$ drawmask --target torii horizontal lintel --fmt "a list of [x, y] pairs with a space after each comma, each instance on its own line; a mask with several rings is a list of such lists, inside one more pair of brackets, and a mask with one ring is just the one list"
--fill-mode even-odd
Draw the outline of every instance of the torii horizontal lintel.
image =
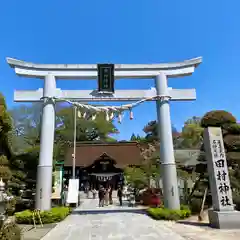
[[[31, 63], [11, 58], [7, 58], [7, 61], [10, 66], [14, 68], [17, 74], [22, 76], [29, 77], [37, 77], [42, 78], [49, 74], [55, 75], [57, 79], [92, 79], [97, 78], [97, 64], [39, 64]], [[159, 72], [163, 72], [169, 77], [175, 77], [191, 75], [196, 67], [202, 62], [202, 57], [192, 59], [181, 62], [173, 63], [147, 64], [115, 64], [115, 78], [152, 78], [159, 74]]]
[[[58, 88], [55, 97], [61, 99], [68, 99], [73, 101], [86, 102], [107, 102], [112, 101], [116, 102], [133, 101], [138, 101], [144, 98], [152, 97], [156, 96], [156, 89], [154, 88], [147, 90], [116, 90], [114, 94], [106, 96], [107, 95], [100, 95], [97, 91], [87, 90], [62, 90]], [[14, 102], [39, 102], [43, 96], [43, 90], [41, 87], [40, 89], [31, 91], [27, 90], [20, 90], [14, 91]], [[191, 101], [196, 99], [196, 89], [176, 89], [168, 88], [169, 95], [171, 96], [171, 101]]]

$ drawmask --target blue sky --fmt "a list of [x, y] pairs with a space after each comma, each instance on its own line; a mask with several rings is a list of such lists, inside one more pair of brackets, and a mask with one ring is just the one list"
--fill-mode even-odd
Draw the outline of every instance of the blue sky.
[[[203, 62], [191, 77], [169, 79], [169, 86], [175, 88], [197, 88], [197, 100], [193, 102], [177, 102], [171, 103], [171, 115], [173, 124], [180, 130], [185, 120], [193, 116], [202, 116], [205, 112], [215, 109], [223, 109], [231, 112], [240, 120], [239, 105], [238, 107], [240, 80], [239, 74], [240, 62], [240, 17], [239, 13], [240, 5], [240, 0], [203, 0], [199, 1], [187, 0], [123, 0], [119, 1], [107, 0], [43, 0], [39, 1], [22, 0], [0, 1], [0, 91], [5, 95], [10, 108], [16, 105], [13, 101], [13, 89], [24, 90], [41, 88], [44, 83], [40, 80], [19, 78], [6, 63], [6, 56], [33, 62], [46, 63], [98, 63], [102, 62], [123, 63], [154, 63], [180, 61], [196, 57], [203, 56]], [[147, 122], [156, 118], [156, 108], [155, 103], [145, 103], [134, 110], [135, 119], [131, 121], [125, 118], [122, 124], [117, 126], [120, 131], [118, 139], [129, 139], [132, 132], [143, 134], [142, 129]], [[118, 80], [115, 88], [122, 89], [147, 89], [155, 85], [152, 80]], [[91, 89], [96, 88], [96, 81], [79, 81], [59, 80], [57, 86], [63, 89]]]

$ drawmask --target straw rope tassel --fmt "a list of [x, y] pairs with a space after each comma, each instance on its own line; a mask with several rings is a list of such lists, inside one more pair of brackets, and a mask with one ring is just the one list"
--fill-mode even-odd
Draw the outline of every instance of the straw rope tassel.
[[82, 111], [78, 110], [77, 114], [80, 119], [82, 116], [81, 112]]
[[123, 113], [119, 112], [118, 117], [118, 123], [122, 123], [122, 114]]
[[133, 112], [131, 108], [130, 111], [130, 120], [133, 120], [134, 116], [133, 118]]

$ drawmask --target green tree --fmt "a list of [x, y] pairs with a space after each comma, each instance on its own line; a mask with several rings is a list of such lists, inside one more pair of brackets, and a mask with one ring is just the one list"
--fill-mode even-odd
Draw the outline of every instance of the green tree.
[[141, 143], [140, 145], [141, 157], [141, 163], [139, 166], [135, 167], [129, 167], [125, 169], [125, 174], [128, 182], [135, 187], [140, 188], [141, 188], [145, 186], [150, 186], [150, 181], [152, 180], [156, 180], [158, 179], [160, 175], [159, 164], [159, 159], [154, 157], [154, 154], [156, 150], [155, 145], [152, 143]]
[[136, 135], [133, 133], [130, 139], [130, 141], [135, 141], [140, 143], [143, 142], [143, 143], [148, 141], [146, 139], [145, 137], [142, 137], [138, 134]]
[[148, 185], [148, 180], [143, 169], [138, 167], [126, 167], [124, 170], [124, 174], [126, 179], [129, 184], [136, 188], [140, 189]]
[[0, 156], [0, 178], [1, 178], [6, 182], [11, 180], [12, 174], [10, 169], [10, 165], [9, 160], [7, 155], [10, 151], [9, 142], [9, 134], [12, 129], [11, 120], [10, 116], [7, 111], [7, 108], [4, 96], [0, 93], [0, 149], [1, 147]]
[[[203, 128], [212, 127], [221, 127], [222, 129], [224, 145], [226, 154], [227, 162], [229, 167], [230, 179], [233, 191], [234, 202], [236, 199], [240, 199], [240, 180], [239, 182], [240, 170], [239, 166], [240, 162], [240, 126], [237, 122], [236, 118], [230, 113], [223, 110], [217, 110], [215, 111], [210, 111], [204, 115], [201, 121], [201, 125]], [[200, 156], [199, 163], [196, 167], [196, 172], [200, 174], [199, 179], [196, 185], [195, 189], [203, 195], [203, 190], [206, 186], [210, 187], [209, 186], [207, 167], [207, 161], [204, 156]], [[208, 196], [208, 203], [211, 203], [211, 196]], [[204, 143], [201, 148], [204, 152]], [[240, 200], [237, 204], [238, 204], [240, 208]]]
[[39, 146], [34, 146], [36, 147], [30, 147], [26, 149], [25, 148], [25, 152], [15, 156], [14, 158], [14, 162], [22, 163], [21, 164], [24, 170], [25, 175], [23, 179], [23, 182], [26, 187], [26, 189], [34, 189], [36, 185], [37, 172], [37, 168], [39, 156], [39, 150], [40, 150]]
[[150, 185], [150, 183], [151, 179], [157, 180], [155, 179], [159, 178], [160, 173], [159, 164], [159, 158], [153, 156], [156, 151], [156, 146], [158, 146], [157, 143], [153, 144], [154, 143], [146, 143], [148, 144], [144, 144], [143, 147], [140, 147], [141, 152], [142, 160], [141, 168], [144, 172], [148, 181], [148, 185]]
[[[41, 119], [42, 106], [41, 102], [36, 104], [28, 105], [22, 105], [14, 108], [11, 112], [14, 127], [13, 136], [13, 146], [17, 154], [13, 159], [14, 163], [13, 164], [16, 169], [16, 173], [18, 167], [23, 167], [25, 172], [24, 178], [28, 188], [34, 187], [36, 180], [36, 174], [39, 156], [40, 147]], [[55, 141], [54, 145], [53, 168], [55, 167], [56, 160], [63, 160], [65, 148], [67, 147], [66, 143], [73, 143], [74, 122], [73, 109], [68, 107], [57, 104], [56, 107], [56, 120]], [[99, 115], [95, 121], [91, 121], [86, 119], [77, 119], [77, 141], [90, 141], [94, 140], [109, 141], [117, 141], [112, 138], [110, 134], [117, 133], [117, 130], [112, 123], [106, 121], [103, 115]]]
[[178, 148], [199, 149], [201, 147], [203, 140], [203, 129], [201, 125], [201, 118], [197, 117], [192, 117], [192, 118], [187, 120], [184, 124], [179, 140]]
[[[144, 131], [146, 135], [145, 138], [148, 142], [159, 141], [159, 140], [161, 141], [158, 136], [158, 123], [155, 119], [154, 121], [150, 121], [145, 127], [144, 125], [143, 131]], [[174, 146], [176, 144], [180, 135], [180, 134], [174, 126], [172, 126], [172, 133]]]
[[130, 141], [136, 141], [137, 139], [136, 135], [133, 133], [130, 138]]
[[0, 130], [1, 128], [0, 137], [0, 143], [2, 150], [0, 154], [0, 178], [3, 178], [4, 181], [8, 183], [8, 189], [11, 193], [16, 194], [17, 194], [19, 189], [21, 188], [22, 180], [24, 179], [25, 175], [25, 174], [20, 162], [15, 161], [14, 158], [15, 153], [14, 150], [13, 131], [12, 120], [10, 115], [7, 109], [6, 103], [4, 98], [3, 95], [0, 95]]
[[[21, 105], [12, 109], [10, 112], [12, 117], [13, 123], [13, 143], [12, 145], [15, 151], [15, 155], [12, 159], [12, 166], [14, 170], [14, 174], [22, 181], [18, 181], [19, 185], [15, 185], [11, 186], [15, 189], [24, 183], [28, 189], [32, 189], [35, 187], [37, 174], [36, 175], [39, 156], [40, 148], [41, 117], [42, 107], [42, 103], [35, 103], [37, 104], [25, 105]], [[59, 142], [55, 142], [54, 147], [53, 168], [55, 165], [55, 160], [62, 157], [64, 149], [62, 144]], [[24, 175], [19, 173], [24, 169]]]
[[204, 128], [211, 127], [209, 126], [216, 127], [221, 127], [228, 126], [232, 124], [236, 124], [236, 118], [230, 113], [226, 111], [222, 110], [215, 110], [206, 113], [201, 120], [201, 126]]
[[[20, 105], [16, 107], [15, 107], [10, 111], [11, 117], [13, 121], [13, 143], [14, 151], [17, 152], [23, 153], [25, 149], [29, 149], [31, 147], [35, 147], [39, 145], [40, 141], [41, 125], [42, 103], [32, 103], [34, 104], [26, 105]], [[63, 108], [58, 102], [56, 105], [56, 111], [58, 111]]]
[[15, 153], [11, 161], [11, 165], [13, 173], [13, 177], [16, 181], [10, 185], [16, 195], [18, 191], [24, 185], [26, 185], [27, 189], [32, 189], [36, 182], [36, 177], [37, 167], [39, 155], [40, 131], [40, 124], [42, 104], [36, 103], [37, 104], [25, 105], [21, 105], [13, 108], [10, 112], [12, 119], [13, 124], [12, 139], [12, 147]]
[[42, 104], [40, 103], [33, 103], [35, 104], [27, 105], [21, 105], [13, 108], [10, 112], [11, 116], [13, 120], [13, 125], [14, 129], [13, 133], [13, 144], [15, 152], [24, 152], [25, 149], [30, 147], [34, 147], [38, 145], [39, 145], [40, 139], [40, 128], [41, 128], [40, 124], [41, 118]]
[[[111, 134], [117, 134], [118, 132], [112, 121], [106, 121], [104, 114], [98, 114], [95, 120], [88, 119], [84, 118], [77, 118], [76, 137], [78, 141], [115, 141], [111, 138]], [[74, 121], [73, 108], [64, 108], [57, 113], [57, 117], [56, 126], [58, 126], [56, 131], [56, 135], [57, 139], [60, 139], [65, 142], [69, 143], [73, 143]]]

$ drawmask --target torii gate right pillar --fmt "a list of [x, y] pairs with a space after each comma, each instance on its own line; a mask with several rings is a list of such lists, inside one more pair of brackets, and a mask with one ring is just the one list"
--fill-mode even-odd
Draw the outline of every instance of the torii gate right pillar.
[[164, 73], [160, 73], [155, 79], [155, 82], [157, 95], [164, 96], [156, 102], [157, 104], [158, 129], [158, 133], [160, 141], [160, 150], [161, 172], [163, 184], [164, 207], [171, 209], [180, 209], [180, 205], [178, 185], [177, 176], [176, 165], [175, 161], [173, 143], [172, 132], [172, 128], [170, 116], [170, 109], [169, 102], [170, 99], [168, 91], [167, 77]]

